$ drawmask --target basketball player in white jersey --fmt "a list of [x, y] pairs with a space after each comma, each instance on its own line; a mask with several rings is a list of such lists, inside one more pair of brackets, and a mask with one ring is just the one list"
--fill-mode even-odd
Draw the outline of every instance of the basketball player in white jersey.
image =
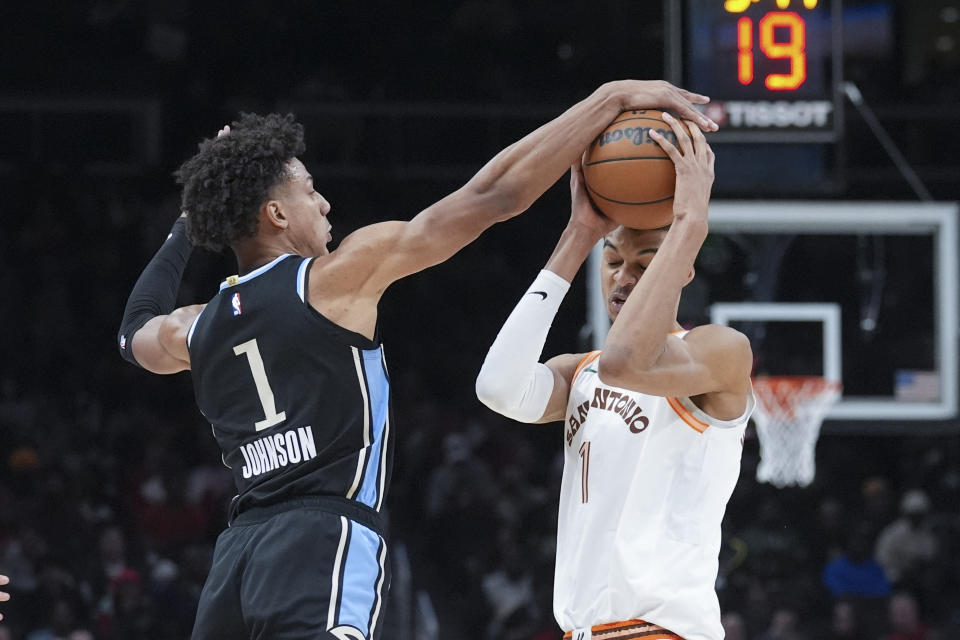
[[[639, 231], [618, 227], [595, 211], [586, 195], [579, 166], [571, 168], [572, 215], [551, 257], [510, 316], [489, 351], [477, 381], [477, 396], [492, 409], [517, 421], [543, 423], [564, 420], [563, 446], [565, 457], [559, 511], [554, 610], [558, 625], [575, 640], [620, 638], [718, 640], [724, 637], [715, 589], [723, 514], [739, 474], [743, 432], [754, 403], [750, 380], [752, 353], [747, 338], [729, 327], [709, 325], [683, 331], [675, 318], [682, 288], [693, 278], [694, 260], [708, 233], [707, 212], [713, 177], [714, 154], [695, 125], [688, 134], [673, 117], [665, 116], [677, 136], [679, 151], [656, 131], [653, 135], [675, 163], [677, 175], [673, 224], [666, 229]], [[601, 352], [563, 355], [538, 363], [550, 325], [570, 283], [592, 248], [603, 237], [602, 289], [613, 323]]]

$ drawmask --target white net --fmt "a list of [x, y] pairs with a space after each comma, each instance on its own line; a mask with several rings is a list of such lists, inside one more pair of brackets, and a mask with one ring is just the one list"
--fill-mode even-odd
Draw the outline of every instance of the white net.
[[753, 415], [760, 444], [760, 460], [757, 470], [757, 480], [775, 485], [780, 488], [788, 486], [807, 486], [813, 481], [815, 474], [815, 449], [822, 422], [829, 409], [840, 398], [841, 384], [819, 377], [791, 376], [787, 377], [757, 377], [753, 379], [754, 392], [757, 399], [757, 405]]

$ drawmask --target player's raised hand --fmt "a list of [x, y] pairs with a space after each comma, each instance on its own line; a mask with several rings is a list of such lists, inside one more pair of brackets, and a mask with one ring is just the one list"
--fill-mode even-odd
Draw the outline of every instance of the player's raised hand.
[[[10, 594], [5, 591], [0, 591], [0, 602], [6, 601], [10, 600]], [[4, 575], [0, 575], [0, 586], [6, 585], [10, 582], [8, 577]], [[2, 613], [0, 613], [0, 620], [4, 619]]]
[[691, 92], [675, 86], [668, 82], [661, 80], [649, 81], [626, 80], [613, 83], [619, 91], [623, 92], [621, 110], [653, 108], [662, 109], [672, 109], [682, 118], [693, 122], [704, 131], [715, 131], [719, 128], [716, 123], [698, 110], [694, 105], [709, 103], [709, 97]]
[[706, 220], [708, 205], [714, 177], [714, 153], [701, 132], [693, 122], [685, 121], [686, 127], [676, 118], [665, 112], [663, 118], [671, 127], [676, 136], [677, 146], [673, 145], [666, 137], [654, 130], [650, 130], [650, 135], [664, 150], [674, 163], [677, 175], [673, 211], [676, 219], [690, 218], [697, 220]]
[[596, 234], [597, 239], [601, 238], [618, 226], [616, 223], [596, 209], [586, 190], [581, 163], [578, 162], [571, 166], [570, 186], [571, 196], [571, 211], [570, 224], [580, 226]]

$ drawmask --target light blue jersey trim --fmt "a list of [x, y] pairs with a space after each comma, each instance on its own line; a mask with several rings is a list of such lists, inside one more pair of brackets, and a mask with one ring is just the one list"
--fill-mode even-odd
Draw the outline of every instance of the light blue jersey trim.
[[338, 625], [349, 625], [361, 631], [364, 637], [368, 637], [371, 619], [379, 607], [380, 594], [379, 589], [382, 584], [380, 577], [384, 570], [381, 564], [382, 553], [380, 553], [382, 541], [379, 535], [362, 525], [351, 521], [350, 536], [343, 569], [342, 591], [340, 595], [340, 605], [336, 621]]
[[357, 499], [361, 502], [375, 509], [380, 505], [382, 459], [385, 454], [385, 438], [387, 426], [389, 402], [389, 384], [380, 347], [372, 350], [362, 350], [362, 356], [371, 411], [372, 442], [369, 448], [369, 457]]
[[297, 276], [297, 292], [302, 302], [305, 302], [305, 288], [306, 272], [312, 258], [304, 258], [300, 265]]
[[200, 311], [192, 323], [188, 332], [187, 338], [186, 340], [188, 349], [190, 347], [193, 335], [199, 320], [205, 308]]
[[291, 254], [283, 254], [270, 262], [246, 274], [235, 279], [232, 283], [228, 280], [223, 281], [219, 287], [219, 291], [222, 291], [230, 286], [232, 286], [246, 282], [266, 272]]

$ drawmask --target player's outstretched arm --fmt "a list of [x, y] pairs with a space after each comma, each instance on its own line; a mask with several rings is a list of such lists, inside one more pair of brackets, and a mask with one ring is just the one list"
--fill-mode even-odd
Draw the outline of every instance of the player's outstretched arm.
[[586, 194], [579, 162], [571, 166], [571, 218], [546, 265], [510, 315], [488, 352], [476, 383], [477, 397], [496, 412], [519, 421], [544, 423], [564, 419], [570, 384], [584, 354], [566, 354], [554, 357], [542, 365], [539, 360], [548, 333], [563, 296], [594, 245], [615, 225], [595, 210]]
[[686, 117], [694, 119], [705, 129], [715, 129], [716, 125], [696, 110], [694, 104], [707, 102], [707, 98], [675, 87], [663, 81], [627, 81], [606, 83], [584, 100], [499, 153], [461, 188], [423, 211], [408, 222], [388, 222], [363, 228], [344, 239], [334, 256], [317, 262], [315, 269], [327, 269], [338, 261], [343, 266], [335, 272], [355, 282], [365, 291], [376, 294], [398, 279], [444, 261], [475, 239], [491, 225], [520, 214], [547, 190], [580, 155], [592, 140], [623, 110], [655, 106], [675, 109]]
[[675, 163], [677, 174], [673, 222], [654, 258], [628, 298], [608, 334], [598, 368], [600, 378], [606, 383], [660, 396], [693, 396], [711, 393], [726, 393], [741, 397], [749, 390], [749, 376], [752, 365], [752, 353], [747, 339], [740, 333], [727, 327], [709, 325], [692, 330], [682, 339], [672, 335], [681, 290], [692, 276], [695, 258], [707, 235], [708, 227], [707, 217], [709, 198], [714, 176], [714, 155], [699, 129], [691, 125], [689, 135], [676, 119], [665, 115], [677, 135], [679, 150], [654, 131], [655, 138]]

